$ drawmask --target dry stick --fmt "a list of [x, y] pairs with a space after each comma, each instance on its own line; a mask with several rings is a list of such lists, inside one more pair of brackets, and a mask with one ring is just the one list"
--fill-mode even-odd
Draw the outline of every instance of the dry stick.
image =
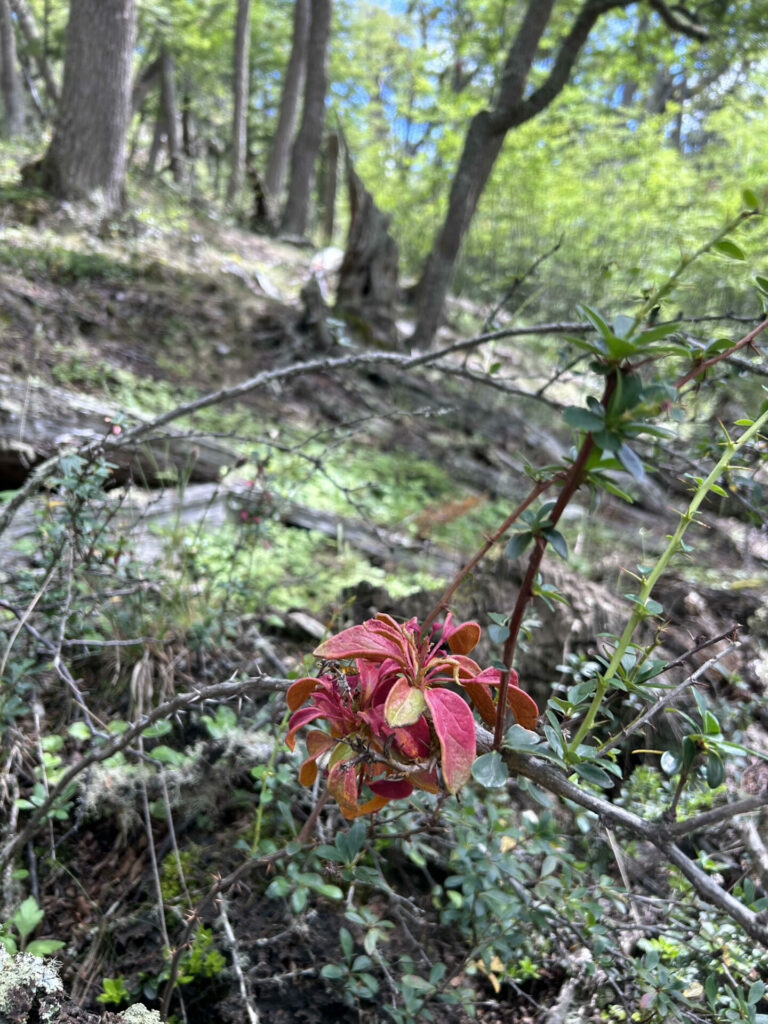
[[228, 681], [214, 684], [178, 695], [159, 705], [146, 714], [142, 719], [100, 747], [91, 750], [65, 771], [44, 801], [31, 814], [23, 830], [14, 838], [8, 841], [0, 854], [0, 874], [19, 850], [35, 833], [40, 823], [48, 814], [61, 795], [81, 773], [92, 764], [101, 762], [127, 747], [155, 722], [169, 717], [179, 711], [211, 699], [225, 700], [250, 690], [264, 695], [287, 689], [293, 680], [264, 676], [238, 681]]
[[564, 235], [561, 235], [557, 242], [547, 251], [539, 255], [527, 269], [520, 275], [516, 276], [512, 283], [495, 307], [489, 312], [482, 326], [482, 332], [488, 331], [496, 316], [510, 301], [528, 277], [532, 276], [541, 264], [559, 250], [564, 240]]
[[730, 820], [741, 815], [757, 810], [761, 810], [768, 805], [768, 789], [759, 794], [752, 795], [741, 800], [725, 804], [684, 820], [670, 823], [666, 827], [669, 835], [676, 838], [682, 837], [707, 828], [715, 824]]
[[217, 877], [206, 895], [199, 900], [193, 912], [190, 912], [184, 932], [174, 951], [169, 967], [169, 975], [163, 995], [161, 1010], [161, 1017], [166, 1018], [171, 996], [175, 985], [179, 962], [191, 934], [205, 908], [209, 905], [215, 903], [219, 894], [232, 887], [250, 869], [274, 864], [288, 856], [285, 849], [257, 858], [250, 858], [244, 861], [226, 877]]
[[752, 345], [754, 340], [768, 325], [768, 319], [764, 319], [761, 323], [727, 350], [698, 364], [684, 376], [678, 380], [675, 386], [678, 391], [688, 382], [697, 377], [711, 367], [732, 355], [744, 347]]
[[249, 986], [241, 964], [241, 956], [237, 939], [228, 916], [226, 900], [222, 897], [219, 902], [220, 919], [225, 936], [230, 948], [233, 967], [238, 981], [241, 997], [248, 1016], [249, 1024], [259, 1024], [260, 1019], [249, 990]]
[[[502, 756], [510, 770], [529, 779], [546, 790], [593, 812], [604, 822], [609, 822], [653, 843], [680, 871], [703, 899], [724, 912], [752, 938], [768, 948], [768, 928], [758, 919], [758, 915], [748, 909], [717, 883], [683, 853], [673, 842], [674, 830], [663, 823], [651, 822], [621, 807], [616, 806], [571, 782], [561, 770], [533, 756], [503, 751]], [[478, 726], [478, 749], [491, 749], [493, 742], [490, 732]], [[730, 805], [729, 818], [733, 816], [735, 805]]]

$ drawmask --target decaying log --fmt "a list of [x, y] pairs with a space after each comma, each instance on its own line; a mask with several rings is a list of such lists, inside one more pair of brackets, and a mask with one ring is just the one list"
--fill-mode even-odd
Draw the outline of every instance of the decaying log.
[[[300, 529], [319, 531], [340, 546], [348, 546], [364, 555], [375, 565], [414, 567], [419, 564], [425, 544], [415, 538], [359, 520], [311, 508], [295, 502], [274, 498], [271, 494], [237, 484], [190, 484], [185, 487], [153, 491], [135, 487], [108, 492], [103, 499], [104, 518], [110, 518], [110, 532], [129, 539], [128, 549], [131, 557], [148, 564], [162, 557], [168, 540], [161, 535], [163, 528], [197, 527], [213, 531], [228, 522], [252, 521], [256, 516]], [[38, 516], [17, 516], [0, 538], [0, 561], [6, 570], [19, 562], [18, 542], [33, 535], [38, 526]], [[430, 552], [436, 573], [452, 573], [458, 566], [458, 558], [447, 552]], [[39, 499], [30, 506], [39, 508], [42, 503]], [[58, 514], [55, 506], [51, 514]]]
[[[106, 435], [118, 428], [119, 410], [104, 402], [39, 382], [20, 380], [0, 374], [0, 490], [11, 490], [20, 486], [36, 463], [49, 457], [69, 445], [78, 446]], [[113, 479], [118, 485], [131, 481], [149, 486], [176, 481], [212, 482], [219, 479], [223, 468], [234, 465], [238, 460], [236, 453], [222, 445], [202, 438], [191, 439], [170, 433], [166, 436], [110, 451], [109, 461], [114, 464]], [[147, 417], [132, 412], [123, 415], [131, 422], [140, 422]]]

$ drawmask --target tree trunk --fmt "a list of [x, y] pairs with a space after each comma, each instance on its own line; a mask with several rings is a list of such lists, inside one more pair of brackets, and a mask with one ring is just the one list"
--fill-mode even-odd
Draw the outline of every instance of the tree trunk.
[[161, 51], [161, 106], [166, 136], [170, 167], [174, 182], [181, 183], [183, 175], [183, 165], [181, 149], [180, 122], [176, 94], [175, 71], [175, 64], [172, 56], [165, 45]]
[[450, 288], [460, 247], [504, 141], [504, 134], [492, 131], [488, 111], [482, 111], [472, 119], [460, 161], [451, 186], [448, 210], [443, 226], [431, 252], [416, 290], [417, 308], [417, 321], [412, 340], [417, 345], [429, 345], [437, 329], [448, 292]]
[[270, 150], [264, 181], [267, 205], [276, 217], [282, 198], [298, 114], [299, 102], [305, 82], [310, 16], [309, 0], [294, 0], [293, 31], [290, 57], [285, 72], [277, 125]]
[[348, 151], [346, 159], [350, 206], [350, 222], [348, 239], [339, 275], [336, 308], [366, 340], [391, 347], [399, 340], [394, 317], [398, 295], [398, 254], [396, 244], [389, 233], [389, 219], [377, 206], [354, 169]]
[[154, 125], [152, 138], [145, 171], [146, 176], [150, 178], [154, 177], [157, 169], [157, 165], [164, 138], [164, 118], [161, 110], [156, 116]]
[[59, 113], [50, 146], [37, 170], [42, 187], [58, 197], [66, 200], [100, 199], [108, 211], [122, 203], [126, 163], [126, 138], [131, 109], [131, 66], [136, 20], [135, 0], [71, 0], [69, 23], [67, 27], [64, 75]]
[[483, 190], [503, 145], [507, 132], [533, 118], [552, 103], [569, 79], [572, 68], [595, 23], [603, 13], [613, 8], [627, 8], [632, 0], [584, 0], [568, 32], [559, 43], [550, 62], [550, 73], [540, 86], [526, 96], [527, 83], [539, 45], [552, 16], [555, 0], [529, 0], [522, 22], [508, 53], [501, 77], [497, 102], [492, 110], [479, 112], [471, 121], [460, 162], [452, 184], [446, 217], [415, 291], [417, 305], [415, 330], [412, 340], [417, 345], [429, 345], [433, 340], [452, 280], [459, 251]]
[[22, 132], [24, 125], [24, 109], [21, 83], [17, 66], [15, 38], [11, 11], [8, 0], [0, 0], [0, 90], [2, 94], [4, 115], [3, 120], [3, 134], [10, 139]]
[[244, 181], [247, 144], [247, 115], [249, 90], [250, 8], [250, 0], [238, 0], [234, 50], [234, 102], [232, 144], [232, 166], [227, 195], [227, 201], [231, 204], [236, 202], [241, 192]]
[[338, 179], [339, 137], [338, 132], [330, 132], [326, 141], [323, 175], [322, 203], [323, 211], [323, 238], [326, 246], [332, 244], [335, 222], [335, 211]]
[[29, 51], [33, 56], [39, 71], [45, 83], [48, 96], [51, 103], [56, 107], [60, 98], [60, 93], [58, 85], [48, 62], [43, 41], [40, 36], [34, 17], [25, 0], [10, 0], [10, 5], [17, 19], [18, 25], [28, 44]]
[[331, 0], [311, 0], [311, 9], [303, 112], [299, 131], [292, 150], [290, 184], [281, 227], [284, 234], [302, 236], [306, 233], [309, 219], [309, 205], [315, 166], [322, 140], [325, 112], [325, 100], [328, 77], [328, 59], [331, 19]]

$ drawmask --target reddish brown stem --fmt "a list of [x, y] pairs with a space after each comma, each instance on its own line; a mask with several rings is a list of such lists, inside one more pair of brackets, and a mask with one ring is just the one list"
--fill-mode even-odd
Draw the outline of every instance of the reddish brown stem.
[[301, 843], [305, 843], [309, 841], [311, 835], [320, 813], [330, 797], [330, 791], [326, 788], [319, 798], [306, 821], [297, 836], [297, 841]]
[[[500, 748], [505, 728], [507, 713], [507, 701], [510, 673], [526, 606], [531, 599], [533, 585], [546, 548], [546, 538], [540, 535], [536, 539], [526, 572], [510, 619], [509, 632], [504, 646], [503, 659], [506, 668], [501, 677], [497, 706], [497, 714], [494, 733], [494, 749]], [[586, 465], [594, 447], [594, 442], [591, 434], [587, 434], [567, 475], [562, 489], [549, 518], [549, 525], [554, 528], [584, 479]], [[601, 403], [603, 407], [607, 406], [616, 384], [616, 371], [607, 377]]]
[[742, 348], [752, 344], [757, 335], [768, 327], [768, 319], [766, 319], [727, 350], [710, 358], [698, 364], [675, 383], [678, 391], [688, 382], [697, 377], [712, 366], [727, 358]]
[[550, 487], [558, 477], [554, 476], [548, 480], [540, 482], [532, 489], [524, 500], [508, 516], [492, 535], [488, 537], [482, 546], [456, 574], [422, 624], [421, 628], [422, 636], [426, 636], [429, 628], [447, 606], [454, 593], [471, 572], [484, 557], [493, 545], [503, 536], [535, 499]]

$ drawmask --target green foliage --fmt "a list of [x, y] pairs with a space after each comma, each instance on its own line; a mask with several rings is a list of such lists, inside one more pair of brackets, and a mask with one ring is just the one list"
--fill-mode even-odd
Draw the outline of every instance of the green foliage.
[[28, 941], [43, 919], [44, 913], [33, 896], [29, 896], [16, 908], [10, 918], [0, 926], [0, 942], [8, 953], [13, 955], [19, 952], [24, 952], [40, 957], [48, 956], [65, 945], [63, 941], [43, 939]]
[[103, 990], [97, 998], [99, 1002], [106, 1004], [114, 1004], [119, 1005], [129, 1001], [131, 996], [130, 991], [125, 987], [125, 978], [121, 975], [114, 978], [102, 978], [102, 985]]

